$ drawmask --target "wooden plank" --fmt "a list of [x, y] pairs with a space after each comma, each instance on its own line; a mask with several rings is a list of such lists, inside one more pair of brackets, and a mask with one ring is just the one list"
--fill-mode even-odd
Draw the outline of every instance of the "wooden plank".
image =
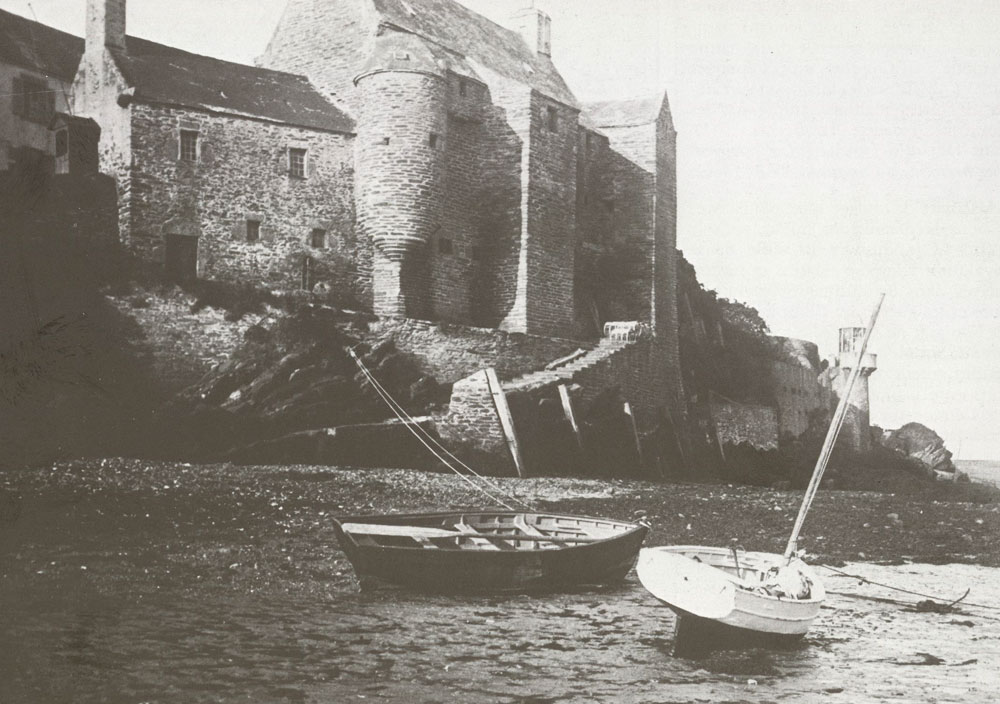
[[625, 402], [623, 408], [624, 412], [629, 418], [631, 425], [634, 441], [640, 467], [643, 465], [643, 456], [640, 438], [638, 433], [636, 421], [633, 411], [629, 402]]
[[341, 528], [346, 532], [361, 535], [401, 536], [418, 538], [445, 537], [460, 537], [464, 534], [457, 531], [430, 527], [401, 525], [344, 523]]
[[570, 423], [578, 448], [583, 451], [582, 439], [579, 427], [577, 423], [568, 389], [565, 384], [559, 384], [558, 389], [564, 412], [565, 417]]
[[671, 413], [669, 407], [664, 408], [667, 421], [670, 425], [672, 435], [678, 452], [678, 456], [682, 465], [682, 469], [687, 468], [687, 461], [679, 434]]
[[494, 369], [488, 367], [485, 371], [491, 394], [504, 433], [519, 477], [524, 478], [526, 474], [523, 458], [516, 436], [513, 418], [501, 385]]

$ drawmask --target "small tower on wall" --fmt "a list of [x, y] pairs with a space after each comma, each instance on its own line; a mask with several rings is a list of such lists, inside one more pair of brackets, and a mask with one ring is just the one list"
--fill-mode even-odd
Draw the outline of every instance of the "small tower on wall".
[[381, 26], [372, 56], [355, 80], [360, 99], [356, 153], [356, 189], [359, 226], [373, 244], [373, 285], [374, 313], [384, 317], [427, 318], [430, 309], [428, 252], [430, 238], [441, 226], [445, 171], [444, 145], [447, 138], [447, 83], [444, 70], [422, 38]]
[[[869, 377], [877, 370], [877, 356], [867, 351], [860, 361], [861, 370], [849, 397], [847, 412], [840, 436], [842, 442], [846, 442], [853, 450], [860, 452], [870, 451], [872, 444], [870, 422]], [[867, 331], [865, 327], [848, 327], [840, 329], [836, 372], [831, 380], [833, 390], [839, 398], [843, 396], [853, 369], [858, 362], [858, 354]]]

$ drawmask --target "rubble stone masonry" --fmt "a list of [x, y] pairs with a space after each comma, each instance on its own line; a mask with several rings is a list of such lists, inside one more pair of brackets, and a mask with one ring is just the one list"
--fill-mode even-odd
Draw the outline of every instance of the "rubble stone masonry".
[[[235, 281], [247, 280], [291, 289], [323, 282], [343, 292], [345, 299], [370, 304], [371, 246], [354, 228], [353, 158], [351, 136], [172, 107], [136, 103], [132, 105], [131, 136], [132, 161], [130, 199], [132, 250], [149, 259], [162, 262], [166, 236], [173, 234], [198, 238], [198, 276]], [[179, 143], [181, 130], [197, 133], [197, 159], [181, 159]], [[305, 150], [305, 172], [301, 178], [292, 172], [289, 161], [291, 149]], [[248, 221], [259, 222], [259, 240], [248, 234]], [[316, 229], [325, 233], [314, 239]]]

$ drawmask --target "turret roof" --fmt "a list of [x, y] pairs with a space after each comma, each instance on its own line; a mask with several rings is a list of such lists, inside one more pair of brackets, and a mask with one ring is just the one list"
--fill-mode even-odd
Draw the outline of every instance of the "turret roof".
[[382, 22], [423, 37], [468, 60], [459, 65], [456, 72], [476, 76], [469, 64], [475, 62], [506, 77], [521, 82], [558, 101], [571, 106], [577, 106], [576, 99], [549, 57], [533, 52], [518, 32], [501, 26], [474, 12], [454, 0], [372, 0]]

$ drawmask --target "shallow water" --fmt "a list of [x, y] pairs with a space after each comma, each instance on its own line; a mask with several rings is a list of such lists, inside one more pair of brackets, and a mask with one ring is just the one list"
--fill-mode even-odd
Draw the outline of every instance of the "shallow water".
[[[267, 469], [99, 462], [0, 477], [0, 703], [96, 702], [177, 704], [192, 702], [632, 702], [989, 702], [1000, 692], [1000, 612], [966, 606], [960, 614], [917, 613], [875, 598], [918, 599], [822, 571], [829, 599], [808, 637], [794, 650], [720, 653], [698, 662], [671, 658], [673, 617], [630, 576], [617, 588], [538, 597], [446, 598], [387, 591], [359, 593], [350, 566], [336, 546], [328, 516], [335, 512], [357, 513], [379, 501], [414, 507], [441, 496], [441, 487], [428, 487], [435, 477], [391, 478], [385, 474], [292, 473]], [[845, 571], [953, 600], [971, 587], [967, 602], [1000, 605], [1000, 569], [963, 565], [851, 565]], [[939, 543], [951, 528], [938, 524], [925, 534]]]
[[[789, 651], [749, 651], [717, 654], [701, 662], [671, 658], [672, 614], [649, 597], [632, 575], [621, 588], [538, 597], [452, 598], [412, 595], [397, 591], [357, 592], [349, 579], [322, 592], [271, 585], [259, 591], [241, 584], [200, 584], [188, 574], [137, 582], [134, 574], [109, 574], [94, 554], [87, 570], [55, 569], [83, 556], [63, 553], [50, 572], [42, 566], [31, 576], [20, 570], [4, 574], [0, 702], [340, 702], [364, 700], [406, 702], [530, 702], [845, 701], [981, 702], [993, 700], [1000, 680], [1000, 613], [968, 607], [963, 614], [915, 613], [893, 604], [831, 594], [817, 624], [801, 646]], [[962, 565], [848, 566], [844, 570], [908, 588], [956, 595], [971, 586], [969, 601], [1000, 604], [1000, 570]], [[900, 595], [827, 573], [827, 589], [875, 597]]]

